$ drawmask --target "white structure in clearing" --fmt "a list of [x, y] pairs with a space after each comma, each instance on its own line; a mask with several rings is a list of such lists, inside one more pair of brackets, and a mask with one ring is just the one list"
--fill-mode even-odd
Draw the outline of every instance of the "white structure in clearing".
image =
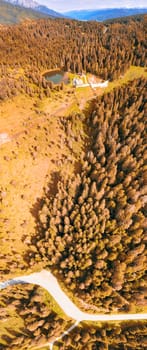
[[[82, 86], [86, 84], [84, 84], [82, 79], [78, 78], [75, 77], [73, 80], [73, 86], [76, 87], [84, 87]], [[87, 85], [88, 87], [88, 84]]]
[[90, 81], [87, 81], [87, 79], [85, 76], [86, 80], [85, 78], [85, 83], [83, 83], [83, 80], [79, 78], [76, 78], [76, 76], [73, 80], [73, 85], [75, 88], [82, 87], [87, 87], [89, 86], [94, 89], [99, 87], [100, 88], [104, 88], [108, 86], [108, 82], [109, 82], [108, 80], [103, 82], [100, 82], [96, 83], [92, 81], [94, 80]]
[[108, 81], [97, 83], [92, 83], [90, 84], [92, 88], [101, 87], [99, 88], [104, 88], [108, 86], [108, 82], [110, 81], [106, 80]]
[[4, 144], [5, 143], [12, 141], [11, 140], [8, 134], [6, 133], [1, 133], [0, 136], [0, 145]]

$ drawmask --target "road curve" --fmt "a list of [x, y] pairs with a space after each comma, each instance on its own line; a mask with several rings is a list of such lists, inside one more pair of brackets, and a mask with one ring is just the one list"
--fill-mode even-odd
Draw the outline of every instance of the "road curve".
[[52, 296], [67, 316], [79, 322], [84, 321], [94, 321], [92, 322], [98, 321], [102, 322], [103, 321], [115, 321], [138, 320], [143, 320], [147, 319], [147, 313], [127, 314], [91, 314], [81, 311], [70, 299], [61, 288], [57, 280], [52, 273], [46, 270], [41, 271], [36, 273], [33, 273], [27, 276], [22, 276], [0, 283], [0, 289], [3, 289], [10, 285], [29, 283], [38, 285], [46, 289]]

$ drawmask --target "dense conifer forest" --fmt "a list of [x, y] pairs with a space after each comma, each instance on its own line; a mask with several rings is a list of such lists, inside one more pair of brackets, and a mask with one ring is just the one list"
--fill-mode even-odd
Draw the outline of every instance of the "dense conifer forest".
[[[146, 293], [145, 272], [146, 268], [145, 247], [146, 242], [145, 225], [145, 187], [144, 183], [146, 172], [145, 161], [146, 157], [145, 136], [146, 92], [146, 80], [140, 77], [129, 84], [115, 89], [94, 100], [89, 107], [85, 117], [81, 115], [70, 115], [67, 119], [61, 118], [62, 127], [66, 130], [67, 137], [66, 141], [69, 148], [73, 153], [75, 141], [83, 137], [80, 133], [76, 135], [73, 126], [80, 117], [85, 125], [86, 141], [85, 146], [81, 155], [81, 163], [76, 165], [75, 173], [70, 177], [62, 178], [57, 174], [53, 177], [54, 189], [54, 195], [50, 193], [50, 184], [45, 189], [42, 206], [37, 215], [36, 236], [33, 237], [28, 253], [25, 258], [31, 267], [40, 261], [44, 262], [45, 268], [49, 268], [81, 302], [81, 307], [88, 307], [89, 312], [133, 312], [142, 310], [146, 305]], [[59, 312], [58, 316], [43, 291], [37, 287], [28, 286], [22, 287], [11, 287], [2, 293], [1, 306], [2, 317], [10, 318], [9, 309], [10, 305], [22, 321], [24, 326], [14, 331], [8, 327], [9, 335], [3, 335], [6, 345], [2, 345], [0, 349], [15, 349], [20, 344], [25, 348], [45, 343], [58, 336], [74, 322]], [[57, 343], [59, 349], [68, 350], [75, 349], [84, 350], [129, 350], [136, 349], [140, 350], [146, 348], [146, 322], [132, 321], [114, 324], [88, 325], [83, 323]], [[56, 175], [61, 180], [56, 181]]]
[[[74, 171], [64, 176], [60, 171], [52, 172], [52, 181], [44, 184], [43, 195], [29, 210], [34, 217], [36, 232], [28, 237], [26, 227], [26, 236], [21, 238], [25, 245], [21, 265], [23, 272], [36, 271], [36, 267], [51, 270], [70, 296], [74, 297], [79, 307], [85, 311], [95, 313], [141, 313], [147, 308], [146, 265], [146, 248], [147, 238], [145, 230], [146, 226], [146, 163], [147, 153], [146, 148], [147, 82], [144, 76], [105, 92], [92, 99], [84, 111], [71, 113], [67, 116], [61, 115], [58, 120], [59, 135], [69, 152]], [[92, 73], [103, 79], [113, 81], [122, 76], [131, 65], [146, 67], [146, 51], [147, 15], [109, 23], [79, 22], [66, 19], [45, 19], [19, 24], [12, 27], [0, 26], [0, 99], [2, 103], [20, 94], [34, 98], [37, 113], [37, 121], [29, 119], [31, 127], [25, 130], [21, 140], [14, 139], [16, 148], [10, 158], [6, 153], [3, 160], [9, 164], [13, 157], [17, 158], [20, 149], [22, 162], [23, 152], [20, 145], [24, 138], [27, 142], [32, 131], [31, 145], [28, 149], [32, 156], [31, 162], [37, 164], [37, 156], [41, 154], [41, 147], [45, 147], [46, 162], [49, 162], [47, 150], [51, 145], [49, 138], [53, 116], [44, 113], [45, 126], [41, 125], [41, 112], [38, 106], [41, 99], [48, 97], [54, 86], [45, 80], [43, 73], [48, 70], [58, 68], [68, 71], [79, 73], [83, 71]], [[4, 319], [0, 336], [0, 350], [32, 349], [42, 348], [44, 344], [58, 337], [73, 324], [73, 320], [67, 318], [45, 291], [39, 287], [28, 285], [20, 285], [1, 291], [0, 310], [0, 320]], [[72, 332], [56, 343], [59, 350], [141, 350], [146, 348], [146, 321], [132, 321], [131, 322], [105, 323], [98, 324], [81, 322]], [[8, 261], [3, 273], [7, 273], [11, 266], [17, 271], [19, 263], [12, 263], [5, 253], [1, 252]], [[7, 200], [7, 190], [2, 188], [0, 194], [1, 203]], [[54, 163], [63, 163], [64, 154], [62, 158], [52, 159]], [[9, 185], [16, 187], [18, 179]], [[25, 192], [21, 192], [21, 197], [25, 202]], [[9, 217], [5, 217], [3, 223], [9, 223]], [[31, 129], [36, 121], [35, 134]], [[43, 134], [39, 145], [39, 132]], [[25, 190], [29, 187], [26, 179]], [[7, 233], [10, 237], [12, 233], [7, 229]], [[21, 224], [27, 226], [27, 220]], [[77, 148], [80, 154], [77, 158]], [[43, 171], [39, 168], [41, 177]], [[43, 139], [47, 140], [47, 147]], [[14, 316], [15, 326], [12, 320]], [[54, 146], [56, 141], [52, 140]]]
[[[139, 21], [135, 17], [130, 18], [126, 23], [122, 23], [103, 24], [95, 22], [80, 22], [63, 19], [47, 19], [10, 26], [6, 26], [0, 28], [0, 60], [1, 64], [0, 71], [1, 76], [0, 87], [0, 99], [4, 99], [10, 96], [13, 96], [23, 91], [31, 96], [36, 92], [36, 85], [39, 93], [48, 94], [48, 85], [40, 73], [43, 71], [60, 67], [66, 71], [79, 72], [84, 71], [93, 73], [104, 79], [114, 80], [124, 74], [131, 65], [142, 66], [146, 66], [146, 52], [147, 16], [143, 15]], [[24, 68], [24, 76], [17, 74], [17, 68]], [[28, 87], [28, 79], [32, 84]], [[15, 74], [11, 71], [15, 67]]]
[[[146, 157], [145, 132], [146, 91], [146, 80], [138, 79], [123, 87], [116, 89], [112, 92], [104, 95], [93, 102], [84, 122], [87, 129], [88, 141], [81, 158], [81, 171], [68, 178], [61, 179], [58, 183], [55, 196], [51, 199], [47, 187], [42, 209], [39, 213], [40, 222], [37, 227], [38, 234], [35, 239], [37, 249], [36, 258], [45, 259], [47, 266], [53, 268], [62, 278], [67, 286], [85, 300], [110, 311], [117, 309], [131, 311], [134, 304], [140, 306], [146, 305], [145, 294], [146, 289], [144, 280], [146, 263], [145, 252], [146, 237], [145, 232], [145, 214], [146, 188], [144, 184], [146, 171], [145, 161]], [[74, 153], [74, 136], [72, 128], [73, 117], [71, 116], [62, 122], [68, 136], [68, 145]]]
[[[20, 349], [34, 349], [40, 347], [40, 349], [48, 349], [48, 347], [43, 347], [44, 344], [59, 336], [74, 323], [73, 320], [68, 319], [64, 314], [57, 315], [52, 306], [49, 300], [41, 288], [29, 285], [27, 286], [11, 287], [9, 290], [2, 293], [2, 298], [3, 308], [1, 308], [1, 315], [7, 319], [7, 333], [3, 337], [3, 341], [5, 341], [6, 345], [0, 345], [0, 350], [5, 350], [9, 349], [13, 350]], [[115, 323], [107, 323], [95, 326], [94, 324], [89, 325], [82, 323], [78, 326], [69, 334], [64, 336], [63, 340], [56, 342], [56, 346], [61, 350], [132, 350], [141, 350], [146, 348], [146, 322], [140, 322], [136, 321], [132, 322]], [[13, 329], [10, 325], [11, 319], [11, 311], [12, 307], [16, 318], [19, 318], [19, 323], [22, 327]]]

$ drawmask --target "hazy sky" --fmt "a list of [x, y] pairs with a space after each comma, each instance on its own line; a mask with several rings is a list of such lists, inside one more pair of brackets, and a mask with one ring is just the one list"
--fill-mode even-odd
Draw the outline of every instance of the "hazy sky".
[[136, 7], [147, 7], [147, 0], [99, 0], [36, 0], [38, 3], [46, 5], [50, 8], [55, 10], [58, 11], [66, 11], [76, 9], [88, 9], [93, 8], [91, 9], [102, 8], [110, 8], [117, 7], [115, 8], [124, 7], [131, 7], [129, 8]]

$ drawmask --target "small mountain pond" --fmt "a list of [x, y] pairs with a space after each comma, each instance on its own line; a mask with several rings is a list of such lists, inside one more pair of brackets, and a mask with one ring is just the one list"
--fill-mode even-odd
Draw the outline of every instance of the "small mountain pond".
[[69, 82], [68, 73], [63, 71], [57, 70], [59, 71], [55, 70], [57, 71], [50, 71], [44, 74], [44, 78], [45, 77], [47, 81], [50, 81], [54, 83], [55, 84], [61, 84], [59, 83], [64, 82], [64, 84], [68, 84]]

